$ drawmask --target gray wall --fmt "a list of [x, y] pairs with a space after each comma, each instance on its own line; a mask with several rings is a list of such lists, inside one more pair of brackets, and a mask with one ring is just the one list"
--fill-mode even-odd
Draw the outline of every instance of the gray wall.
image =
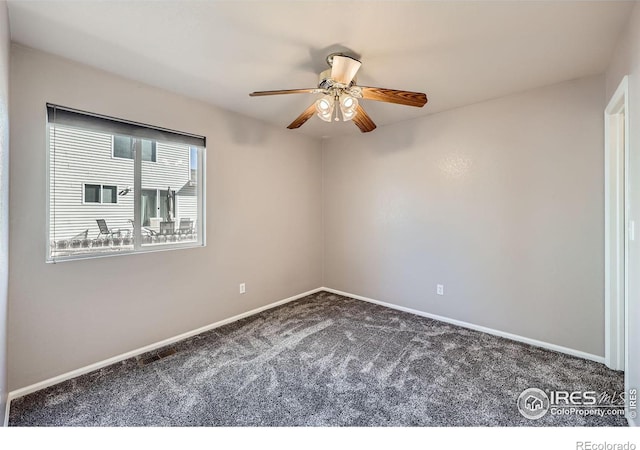
[[[629, 144], [630, 150], [629, 161], [630, 205], [629, 218], [636, 221], [636, 235], [640, 234], [640, 57], [640, 5], [636, 4], [626, 29], [622, 35], [606, 76], [607, 94], [607, 99], [609, 99], [624, 76], [629, 74], [629, 115], [630, 129]], [[629, 365], [626, 369], [630, 388], [640, 389], [640, 237], [635, 240], [629, 242], [628, 269], [628, 342]], [[636, 417], [635, 424], [640, 425]]]
[[9, 93], [9, 56], [10, 42], [7, 6], [5, 1], [0, 1], [0, 426], [4, 425], [7, 390], [6, 364], [7, 346], [6, 337], [7, 305], [8, 262], [9, 203], [9, 121], [8, 117], [9, 109], [8, 97]]
[[[325, 236], [324, 285], [328, 287], [602, 356], [604, 352], [603, 323], [603, 137], [604, 80], [601, 75], [558, 84], [377, 129], [373, 134], [325, 140], [323, 151], [323, 173]], [[435, 295], [438, 282], [445, 285], [445, 296]]]
[[[321, 194], [321, 150], [317, 141], [212, 107], [206, 104], [23, 47], [13, 46], [11, 65], [11, 257], [11, 281], [9, 291], [9, 390], [13, 390], [321, 286], [322, 245]], [[207, 248], [191, 249], [50, 264], [45, 264], [45, 102], [57, 104], [206, 136], [208, 145], [206, 174]], [[247, 294], [238, 295], [239, 282], [247, 282]]]

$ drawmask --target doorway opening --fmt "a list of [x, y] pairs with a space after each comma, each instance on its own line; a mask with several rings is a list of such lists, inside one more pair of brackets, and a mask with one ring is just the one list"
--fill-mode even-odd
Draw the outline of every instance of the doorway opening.
[[[605, 122], [605, 364], [615, 370], [625, 370], [628, 364], [627, 351], [627, 310], [628, 284], [627, 280], [629, 228], [628, 163], [629, 158], [628, 91], [628, 77], [624, 77], [606, 108], [604, 116]], [[625, 372], [625, 388], [629, 385]]]

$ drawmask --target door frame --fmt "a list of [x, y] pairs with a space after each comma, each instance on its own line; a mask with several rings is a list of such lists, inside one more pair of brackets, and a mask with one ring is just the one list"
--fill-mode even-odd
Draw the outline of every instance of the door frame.
[[605, 357], [605, 364], [615, 370], [624, 370], [628, 365], [627, 336], [628, 322], [627, 306], [628, 290], [627, 274], [628, 262], [628, 235], [627, 231], [628, 209], [629, 130], [628, 85], [628, 77], [624, 76], [604, 111], [605, 139], [605, 172], [604, 176], [605, 190]]
[[[142, 188], [141, 193], [141, 197], [144, 196], [146, 190], [147, 193], [154, 192], [155, 194], [155, 202], [154, 215], [149, 218], [153, 218], [158, 217], [159, 203], [159, 198], [158, 189], [152, 188], [154, 189], [148, 188]], [[141, 224], [144, 224], [144, 218], [141, 212]], [[141, 225], [145, 227], [150, 225]]]

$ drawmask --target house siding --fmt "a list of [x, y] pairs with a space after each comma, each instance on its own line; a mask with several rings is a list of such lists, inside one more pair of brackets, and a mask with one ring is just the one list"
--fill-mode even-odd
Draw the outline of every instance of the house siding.
[[[84, 184], [116, 185], [118, 192], [134, 186], [134, 160], [112, 157], [112, 134], [60, 125], [51, 125], [49, 130], [50, 212], [50, 240], [69, 239], [87, 230], [89, 239], [95, 237], [100, 233], [95, 219], [105, 219], [110, 229], [132, 230], [129, 220], [134, 218], [134, 195], [132, 191], [125, 195], [117, 195], [117, 204], [106, 204], [84, 203]], [[190, 146], [172, 143], [156, 142], [156, 162], [142, 161], [142, 189], [165, 190], [169, 187], [176, 192], [176, 218], [187, 217], [193, 219], [197, 218], [197, 202], [196, 189], [189, 185], [191, 173], [189, 160]]]

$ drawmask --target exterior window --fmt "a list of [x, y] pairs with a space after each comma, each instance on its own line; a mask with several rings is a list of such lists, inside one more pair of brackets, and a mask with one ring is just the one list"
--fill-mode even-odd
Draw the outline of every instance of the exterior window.
[[115, 186], [103, 186], [102, 189], [102, 203], [117, 203], [117, 187]]
[[[59, 261], [106, 255], [204, 246], [205, 221], [203, 201], [205, 138], [52, 105], [47, 105], [48, 123], [48, 262]], [[88, 177], [93, 183], [86, 183]]]
[[[119, 158], [134, 159], [134, 149], [135, 141], [132, 137], [126, 136], [120, 136], [116, 135], [113, 139], [113, 156]], [[156, 162], [156, 142], [151, 140], [141, 139], [140, 142], [142, 153], [142, 161]]]
[[197, 180], [197, 175], [198, 153], [198, 149], [193, 147], [190, 150], [190, 160], [189, 164], [190, 170], [190, 181], [194, 184]]
[[101, 185], [95, 185], [85, 184], [85, 203], [100, 203], [101, 193]]
[[117, 203], [117, 186], [100, 185], [90, 184], [84, 184], [84, 203]]
[[156, 141], [141, 140], [142, 154], [142, 160], [145, 161], [156, 162]]

